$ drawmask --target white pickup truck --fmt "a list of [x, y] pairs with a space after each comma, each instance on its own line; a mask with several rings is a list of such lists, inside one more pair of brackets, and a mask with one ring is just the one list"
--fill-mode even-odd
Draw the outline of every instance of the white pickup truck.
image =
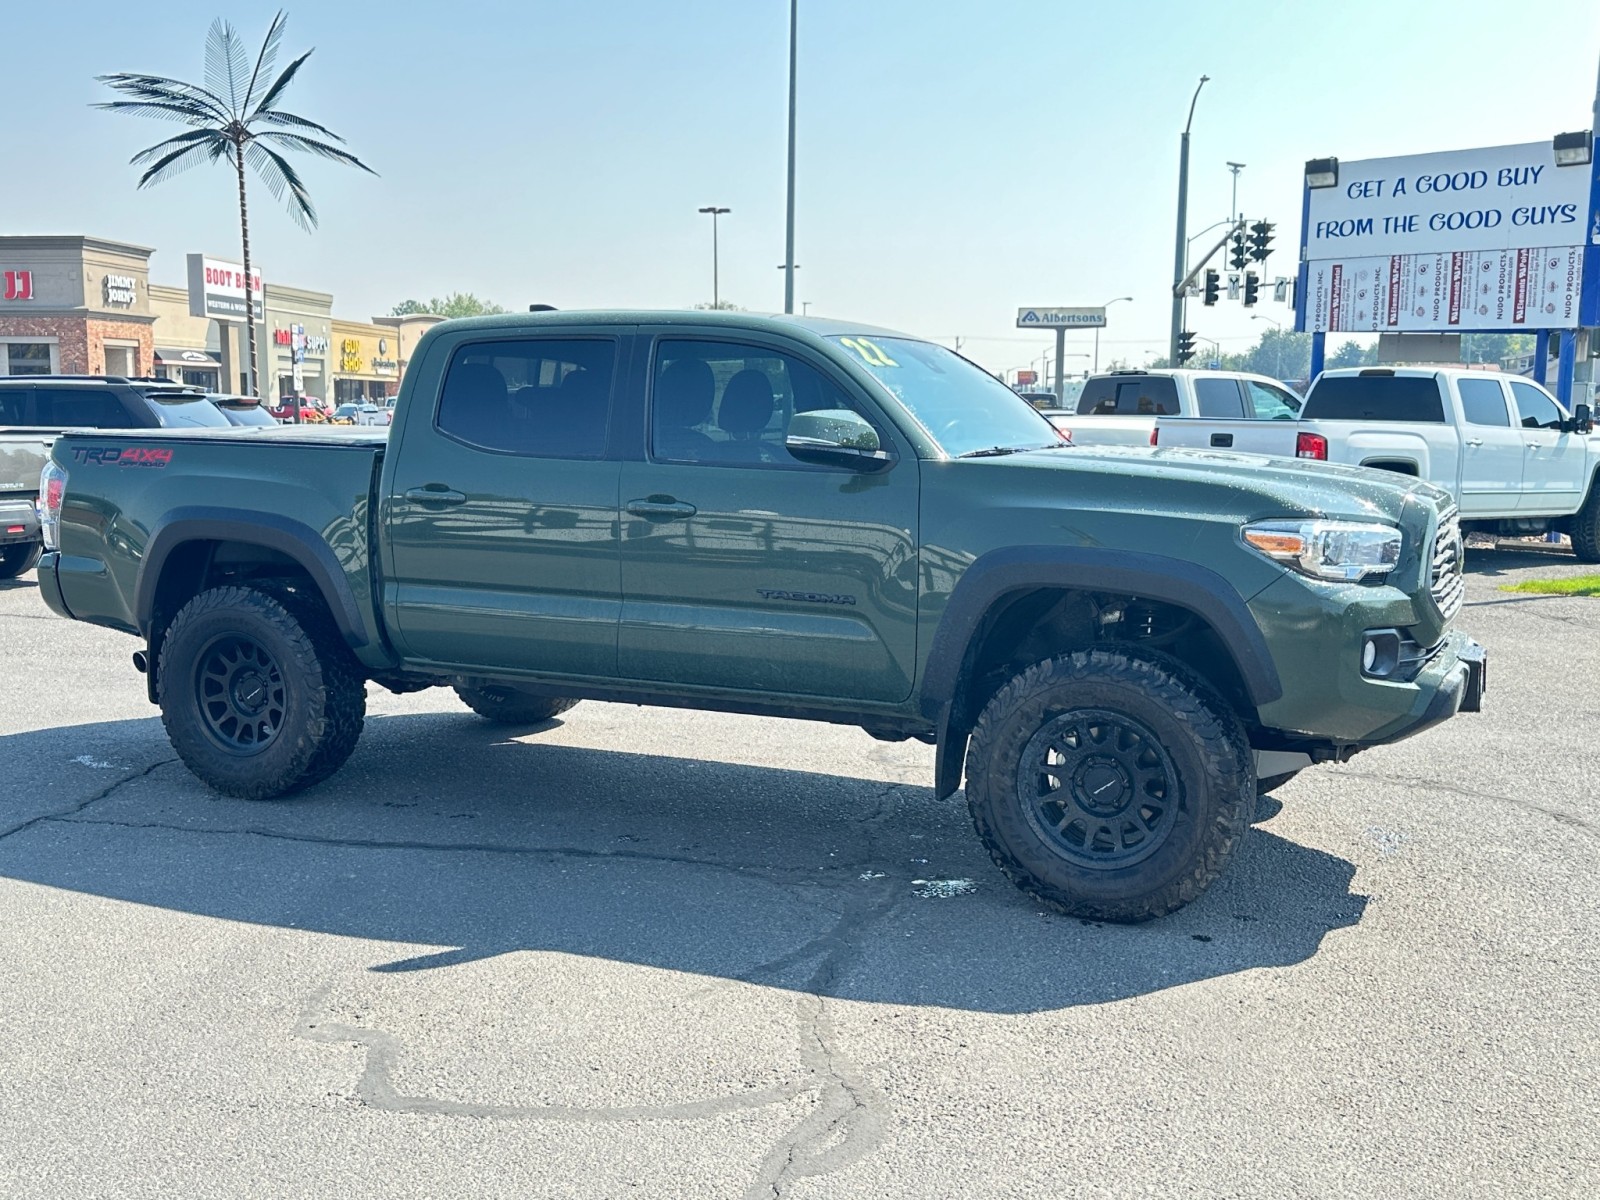
[[1223, 447], [1270, 455], [1363, 466], [1417, 476], [1448, 490], [1457, 498], [1464, 530], [1521, 536], [1554, 530], [1570, 534], [1576, 555], [1585, 562], [1600, 562], [1600, 491], [1594, 486], [1600, 462], [1600, 438], [1592, 435], [1592, 414], [1585, 404], [1569, 415], [1543, 387], [1520, 376], [1461, 368], [1339, 368], [1321, 374], [1308, 392], [1300, 420], [1285, 425], [1251, 420], [1159, 421], [1155, 440], [1160, 446]]
[[[1186, 440], [1185, 445], [1205, 445], [1264, 453], [1265, 439], [1254, 422], [1293, 423], [1300, 415], [1302, 398], [1274, 379], [1246, 373], [1186, 369], [1124, 370], [1089, 377], [1084, 383], [1073, 414], [1049, 413], [1052, 423], [1078, 445], [1150, 445], [1158, 423], [1168, 427], [1198, 420], [1219, 425], [1214, 439]], [[1230, 421], [1239, 424], [1239, 429], [1220, 427]]]

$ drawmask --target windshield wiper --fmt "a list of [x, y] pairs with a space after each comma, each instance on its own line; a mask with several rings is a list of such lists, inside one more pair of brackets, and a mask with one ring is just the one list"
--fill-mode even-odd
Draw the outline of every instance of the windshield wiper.
[[961, 459], [1002, 456], [1024, 452], [1029, 448], [1025, 447], [1003, 446], [996, 445], [988, 448], [969, 451], [955, 457]]

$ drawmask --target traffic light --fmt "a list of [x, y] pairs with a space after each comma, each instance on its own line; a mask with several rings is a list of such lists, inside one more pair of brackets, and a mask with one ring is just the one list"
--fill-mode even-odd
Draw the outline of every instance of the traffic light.
[[1179, 336], [1177, 350], [1177, 364], [1181, 365], [1194, 357], [1194, 348], [1195, 334], [1189, 331], [1182, 331]]
[[1264, 262], [1271, 252], [1269, 248], [1275, 226], [1263, 220], [1255, 223], [1250, 227], [1251, 258], [1258, 263]]
[[1241, 229], [1233, 235], [1232, 251], [1229, 261], [1231, 266], [1238, 270], [1243, 268], [1249, 263], [1249, 251], [1244, 233]]
[[1213, 306], [1218, 302], [1220, 286], [1220, 279], [1218, 271], [1209, 269], [1205, 272], [1204, 281], [1203, 302], [1205, 306]]
[[1254, 306], [1257, 302], [1259, 295], [1259, 279], [1255, 272], [1246, 272], [1244, 278], [1242, 304], [1246, 307]]

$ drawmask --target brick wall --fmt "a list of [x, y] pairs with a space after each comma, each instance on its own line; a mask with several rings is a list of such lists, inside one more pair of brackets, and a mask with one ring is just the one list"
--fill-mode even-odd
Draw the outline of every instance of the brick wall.
[[[0, 318], [0, 336], [9, 338], [24, 337], [54, 338], [58, 340], [59, 369], [62, 374], [90, 374], [87, 320], [80, 316], [18, 316], [9, 314]], [[103, 374], [103, 349], [102, 345], [100, 370]]]
[[[87, 320], [87, 374], [106, 374], [105, 338], [138, 342], [135, 375], [148, 377], [154, 374], [153, 324], [146, 322], [126, 322], [93, 318]], [[62, 373], [67, 373], [64, 363]]]

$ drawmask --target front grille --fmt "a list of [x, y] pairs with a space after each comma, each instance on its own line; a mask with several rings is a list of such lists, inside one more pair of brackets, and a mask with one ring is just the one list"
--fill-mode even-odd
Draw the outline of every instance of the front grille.
[[1453, 618], [1461, 606], [1465, 592], [1464, 569], [1464, 546], [1457, 511], [1452, 510], [1442, 517], [1435, 537], [1431, 563], [1430, 592], [1435, 605], [1446, 619]]

